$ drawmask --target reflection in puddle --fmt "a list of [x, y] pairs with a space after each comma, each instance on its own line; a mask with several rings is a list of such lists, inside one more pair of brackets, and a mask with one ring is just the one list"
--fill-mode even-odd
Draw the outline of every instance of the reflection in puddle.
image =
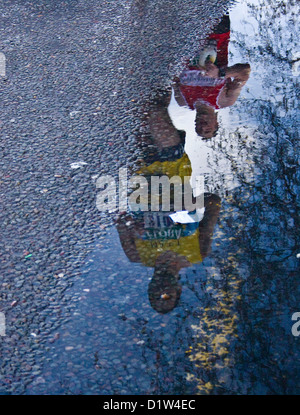
[[133, 262], [138, 262], [154, 269], [153, 276], [148, 289], [150, 303], [155, 310], [164, 313], [172, 310], [178, 302], [181, 292], [181, 286], [179, 282], [179, 274], [180, 270], [196, 263], [201, 263], [207, 255], [210, 247], [212, 234], [220, 209], [220, 200], [217, 196], [206, 194], [204, 200], [205, 212], [202, 220], [196, 219], [189, 223], [174, 223], [170, 216], [171, 212], [145, 212], [139, 215], [126, 216], [119, 219], [118, 230], [123, 249], [129, 259]]
[[[273, 27], [272, 16], [281, 28], [293, 37], [288, 21], [296, 15], [297, 5], [281, 3], [281, 10], [277, 10], [277, 1], [266, 5], [255, 0], [249, 6], [245, 1], [236, 5], [214, 30], [198, 54], [190, 60], [171, 88], [161, 91], [154, 100], [143, 108], [144, 115], [138, 143], [141, 148], [141, 157], [132, 173], [146, 179], [147, 195], [140, 190], [139, 197], [147, 207], [155, 200], [161, 206], [162, 194], [152, 191], [151, 177], [164, 175], [168, 178], [191, 176], [193, 189], [198, 175], [204, 176], [204, 210], [174, 209], [176, 192], [170, 192], [170, 208], [158, 212], [129, 209], [118, 216], [115, 227], [108, 231], [106, 239], [99, 241], [82, 272], [83, 280], [74, 286], [72, 296], [78, 300], [74, 317], [55, 346], [61, 353], [56, 355], [54, 366], [60, 368], [60, 380], [55, 382], [51, 371], [45, 374], [57, 392], [104, 394], [278, 394], [299, 393], [299, 352], [296, 340], [291, 334], [291, 316], [299, 304], [299, 290], [297, 280], [297, 207], [296, 200], [298, 177], [295, 61], [288, 37], [273, 36], [267, 41], [268, 28]], [[180, 180], [181, 200], [185, 192]], [[201, 196], [193, 192], [193, 203]], [[180, 213], [176, 220], [171, 219], [174, 212]], [[289, 51], [288, 56], [283, 55], [282, 47]], [[41, 390], [42, 386], [35, 385], [32, 390]]]
[[178, 104], [182, 106], [187, 106], [191, 109], [196, 111], [195, 122], [195, 129], [197, 134], [205, 139], [210, 139], [218, 132], [217, 110], [228, 107], [234, 104], [238, 98], [242, 89], [249, 78], [250, 70], [250, 65], [246, 63], [239, 63], [228, 67], [228, 46], [230, 35], [230, 20], [228, 15], [225, 15], [220, 23], [206, 41], [204, 48], [199, 51], [199, 55], [186, 65], [187, 67], [176, 81], [174, 85], [175, 91], [175, 98]]

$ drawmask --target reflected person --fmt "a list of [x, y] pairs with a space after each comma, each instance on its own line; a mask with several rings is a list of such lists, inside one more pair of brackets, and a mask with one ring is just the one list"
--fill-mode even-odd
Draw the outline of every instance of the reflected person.
[[[189, 212], [183, 211], [180, 219], [173, 219], [170, 215], [174, 214], [174, 192], [170, 197], [170, 209], [166, 211], [161, 210], [156, 212], [150, 211], [129, 212], [121, 214], [117, 221], [117, 228], [123, 249], [130, 261], [141, 263], [146, 266], [154, 268], [154, 273], [148, 288], [149, 301], [152, 307], [161, 314], [171, 311], [178, 303], [181, 293], [181, 289], [179, 273], [182, 268], [201, 262], [209, 253], [213, 231], [220, 211], [220, 199], [217, 195], [209, 194], [204, 194], [204, 216]], [[186, 176], [191, 176], [191, 164], [187, 155], [184, 151], [184, 141], [185, 133], [176, 129], [172, 123], [167, 110], [170, 94], [166, 93], [164, 97], [151, 104], [147, 114], [147, 124], [149, 131], [144, 152], [144, 156], [140, 166], [136, 173], [144, 177], [151, 183], [151, 177], [164, 175], [170, 178], [178, 175], [182, 179]]]
[[195, 130], [198, 135], [205, 139], [209, 139], [216, 135], [218, 129], [217, 110], [233, 105], [236, 101], [240, 94], [241, 90], [249, 78], [251, 69], [249, 63], [243, 64], [239, 63], [232, 66], [228, 67], [228, 47], [230, 35], [230, 23], [229, 16], [225, 15], [215, 29], [213, 33], [209, 35], [203, 47], [197, 56], [189, 62], [179, 77], [174, 79], [174, 92], [177, 103], [181, 106], [187, 106], [192, 110], [196, 110], [195, 125]]

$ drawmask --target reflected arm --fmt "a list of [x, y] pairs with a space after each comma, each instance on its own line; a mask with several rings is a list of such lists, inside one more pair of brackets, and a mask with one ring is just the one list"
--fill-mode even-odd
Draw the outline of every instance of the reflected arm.
[[118, 219], [116, 223], [116, 227], [118, 231], [121, 244], [125, 254], [131, 262], [140, 262], [140, 258], [138, 253], [136, 247], [134, 239], [134, 222], [130, 216], [126, 215], [127, 216], [122, 216]]
[[219, 216], [221, 205], [221, 199], [217, 195], [211, 194], [209, 195], [205, 195], [204, 203], [205, 209], [205, 213], [203, 218], [199, 225], [199, 242], [201, 255], [203, 259], [209, 254], [211, 247], [213, 231]]
[[180, 90], [180, 82], [178, 78], [177, 77], [174, 81], [174, 83], [172, 84], [174, 92], [174, 96], [176, 101], [179, 106], [187, 106], [187, 104]]
[[239, 96], [241, 91], [243, 87], [246, 83], [249, 78], [251, 69], [249, 64], [237, 64], [232, 66], [225, 69], [225, 73], [226, 83], [220, 94], [218, 98], [218, 104], [220, 108], [224, 108], [233, 105], [236, 101]]

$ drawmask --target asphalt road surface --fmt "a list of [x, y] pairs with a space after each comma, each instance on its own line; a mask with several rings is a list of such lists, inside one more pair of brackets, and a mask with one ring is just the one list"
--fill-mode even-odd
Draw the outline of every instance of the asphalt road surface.
[[[135, 159], [135, 137], [140, 125], [134, 115], [158, 88], [167, 86], [180, 69], [185, 58], [191, 56], [201, 41], [226, 10], [228, 1], [185, 0], [113, 1], [27, 1], [7, 0], [0, 10], [1, 29], [0, 48], [6, 59], [6, 76], [0, 79], [1, 101], [0, 123], [1, 139], [0, 180], [1, 196], [1, 309], [6, 315], [6, 336], [1, 338], [1, 357], [0, 390], [2, 394], [22, 394], [41, 371], [45, 345], [62, 322], [72, 298], [64, 293], [80, 275], [79, 270], [93, 242], [104, 234], [112, 219], [96, 210], [94, 175], [117, 172], [118, 167], [132, 164]], [[77, 169], [71, 163], [85, 162]]]

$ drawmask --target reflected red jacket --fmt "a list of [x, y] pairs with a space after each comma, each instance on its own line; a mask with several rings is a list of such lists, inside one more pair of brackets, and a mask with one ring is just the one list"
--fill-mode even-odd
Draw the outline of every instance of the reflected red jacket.
[[[218, 97], [226, 82], [226, 80], [222, 78], [212, 78], [203, 76], [201, 71], [197, 67], [189, 66], [183, 72], [180, 77], [180, 90], [188, 106], [193, 110], [196, 101], [199, 101], [216, 109], [220, 108], [218, 104]], [[220, 68], [228, 66], [228, 47], [230, 35], [230, 31], [227, 32], [220, 34], [212, 34], [208, 37], [217, 41], [217, 54], [216, 65]]]

